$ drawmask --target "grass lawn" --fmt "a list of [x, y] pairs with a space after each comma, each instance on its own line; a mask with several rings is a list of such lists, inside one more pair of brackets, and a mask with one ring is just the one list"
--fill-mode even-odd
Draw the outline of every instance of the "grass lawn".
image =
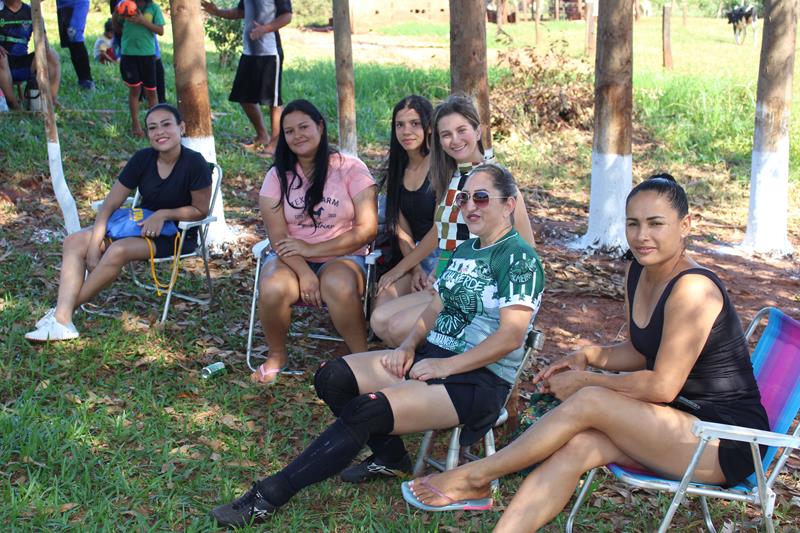
[[[207, 42], [210, 90], [218, 157], [226, 173], [223, 187], [227, 218], [243, 240], [213, 259], [217, 301], [208, 310], [177, 303], [165, 328], [154, 326], [160, 299], [136, 290], [125, 275], [97, 300], [121, 319], [76, 313], [79, 341], [41, 346], [30, 346], [22, 336], [55, 301], [60, 253], [60, 214], [51, 191], [42, 119], [28, 114], [0, 114], [0, 350], [0, 522], [6, 531], [212, 531], [209, 509], [242, 493], [254, 479], [280, 468], [332, 420], [314, 392], [311, 379], [318, 363], [341, 353], [340, 347], [299, 337], [291, 344], [293, 366], [306, 371], [303, 376], [284, 377], [270, 390], [251, 386], [243, 359], [254, 264], [247, 251], [261, 230], [255, 200], [268, 163], [241, 150], [237, 142], [252, 134], [241, 110], [226, 100], [235, 68], [220, 69], [213, 49]], [[674, 73], [661, 72], [657, 18], [635, 26], [636, 128], [647, 137], [647, 147], [635, 146], [636, 176], [666, 165], [696, 179], [704, 207], [719, 214], [725, 226], [741, 226], [746, 194], [758, 49], [734, 45], [729, 27], [720, 21], [693, 19], [686, 30], [677, 19], [673, 24]], [[117, 68], [92, 65], [98, 91], [79, 93], [67, 52], [60, 50], [63, 78], [58, 124], [65, 171], [85, 226], [91, 222], [90, 202], [104, 196], [127, 157], [146, 143], [129, 138], [126, 93]], [[501, 512], [426, 514], [407, 509], [396, 483], [377, 483], [365, 488], [329, 481], [302, 493], [270, 522], [269, 531], [488, 531]], [[517, 172], [531, 197], [535, 220], [547, 216], [535, 206], [571, 201], [585, 207], [590, 166], [587, 133], [568, 130], [541, 133], [538, 147], [501, 138], [496, 147], [504, 161]], [[386, 125], [394, 102], [411, 91], [438, 99], [448, 94], [449, 74], [441, 69], [359, 63], [356, 68], [359, 139], [373, 167], [387, 142]], [[624, 494], [602, 489], [578, 519], [580, 531], [653, 531], [667, 500], [640, 492]], [[285, 68], [285, 100], [305, 96], [319, 104], [335, 132], [336, 103], [333, 64], [325, 60], [293, 57]], [[569, 54], [581, 53], [583, 26], [575, 23], [545, 24], [546, 40], [566, 39]], [[732, 521], [742, 530], [753, 531], [752, 511], [736, 503], [712, 505], [717, 522]], [[446, 31], [436, 26], [388, 28], [385, 33], [446, 39]], [[170, 101], [174, 98], [170, 27], [161, 40]], [[782, 497], [776, 512], [782, 526], [798, 526], [800, 513]], [[697, 531], [702, 523], [696, 508], [677, 517], [674, 530]], [[206, 382], [198, 376], [203, 365], [222, 360], [229, 372]], [[531, 25], [507, 26], [517, 44], [531, 44]], [[92, 13], [86, 39], [91, 45], [107, 16]], [[501, 503], [507, 503], [521, 479], [513, 476], [501, 483]], [[201, 287], [200, 267], [190, 264], [189, 290]], [[50, 38], [57, 36], [53, 4], [47, 4], [47, 25]], [[793, 198], [797, 198], [797, 142], [793, 142]], [[563, 531], [563, 514], [546, 531]], [[792, 209], [792, 228], [799, 221], [796, 202]], [[319, 321], [313, 314], [302, 318], [303, 325]], [[406, 441], [415, 452], [417, 436]]]

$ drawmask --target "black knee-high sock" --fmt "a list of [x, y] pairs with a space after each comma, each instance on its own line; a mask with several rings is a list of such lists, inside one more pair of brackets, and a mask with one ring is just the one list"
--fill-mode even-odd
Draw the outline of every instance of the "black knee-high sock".
[[165, 76], [165, 72], [162, 60], [159, 58], [155, 60], [156, 70], [156, 79], [157, 95], [158, 103], [167, 103], [166, 96]]
[[[344, 359], [336, 359], [325, 363], [316, 371], [314, 383], [317, 395], [327, 404], [334, 416], [340, 416], [344, 408], [348, 403], [359, 395], [357, 380], [350, 367]], [[377, 458], [389, 463], [401, 461], [407, 453], [402, 440], [399, 436], [384, 434], [375, 434], [370, 436], [366, 443]]]
[[74, 42], [69, 44], [69, 49], [71, 60], [76, 72], [79, 81], [92, 80], [91, 72], [88, 53], [84, 42]]
[[372, 434], [387, 434], [393, 429], [394, 421], [390, 405], [384, 395], [379, 392], [360, 396], [349, 403], [339, 418], [304, 450], [298, 457], [278, 473], [262, 480], [258, 484], [260, 493], [272, 504], [278, 506], [282, 505], [303, 488], [333, 476], [346, 467], [357, 455]]

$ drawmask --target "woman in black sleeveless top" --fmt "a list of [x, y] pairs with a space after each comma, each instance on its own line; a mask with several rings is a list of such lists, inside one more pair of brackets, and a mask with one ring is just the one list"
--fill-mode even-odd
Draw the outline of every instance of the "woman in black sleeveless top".
[[[540, 462], [539, 466], [526, 478], [494, 531], [535, 531], [556, 516], [569, 500], [581, 475], [590, 469], [613, 462], [623, 466], [649, 470], [671, 479], [681, 478], [699, 442], [690, 430], [697, 419], [768, 430], [767, 416], [760, 399], [740, 321], [719, 278], [686, 255], [684, 243], [691, 227], [686, 194], [670, 175], [664, 174], [649, 178], [630, 191], [626, 206], [626, 235], [634, 260], [627, 273], [627, 315], [631, 340], [614, 345], [584, 347], [544, 369], [533, 380], [564, 401], [509, 446], [490, 457], [411, 485], [415, 500], [433, 506], [489, 496], [491, 480]], [[730, 441], [710, 441], [701, 457], [693, 479], [700, 482], [735, 486], [754, 471], [749, 444]], [[622, 374], [586, 372], [588, 366]]]

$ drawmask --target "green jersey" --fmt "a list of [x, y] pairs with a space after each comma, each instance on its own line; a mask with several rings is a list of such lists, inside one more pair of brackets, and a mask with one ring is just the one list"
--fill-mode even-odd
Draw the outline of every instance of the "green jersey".
[[[121, 54], [135, 56], [155, 56], [155, 44], [154, 33], [142, 25], [133, 23], [122, 18], [122, 27]], [[142, 16], [148, 21], [154, 24], [163, 26], [165, 23], [162, 12], [157, 4], [151, 1], [141, 12]]]
[[[492, 245], [479, 248], [479, 239], [470, 239], [458, 246], [449, 261], [446, 268], [434, 286], [442, 300], [444, 306], [427, 338], [428, 342], [447, 350], [462, 353], [476, 346], [496, 331], [500, 323], [500, 311], [504, 306], [521, 305], [531, 308], [535, 316], [539, 309], [544, 282], [543, 268], [536, 252], [513, 230]], [[516, 371], [524, 354], [524, 346], [520, 347], [502, 359], [486, 367], [508, 383], [513, 383]]]

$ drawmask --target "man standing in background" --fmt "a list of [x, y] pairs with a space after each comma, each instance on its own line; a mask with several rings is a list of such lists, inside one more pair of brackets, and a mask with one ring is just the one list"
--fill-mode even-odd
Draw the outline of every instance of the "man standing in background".
[[84, 41], [84, 31], [89, 8], [89, 0], [56, 0], [60, 47], [69, 49], [71, 61], [76, 72], [79, 86], [83, 89], [92, 90], [95, 86], [92, 76], [88, 53]]

